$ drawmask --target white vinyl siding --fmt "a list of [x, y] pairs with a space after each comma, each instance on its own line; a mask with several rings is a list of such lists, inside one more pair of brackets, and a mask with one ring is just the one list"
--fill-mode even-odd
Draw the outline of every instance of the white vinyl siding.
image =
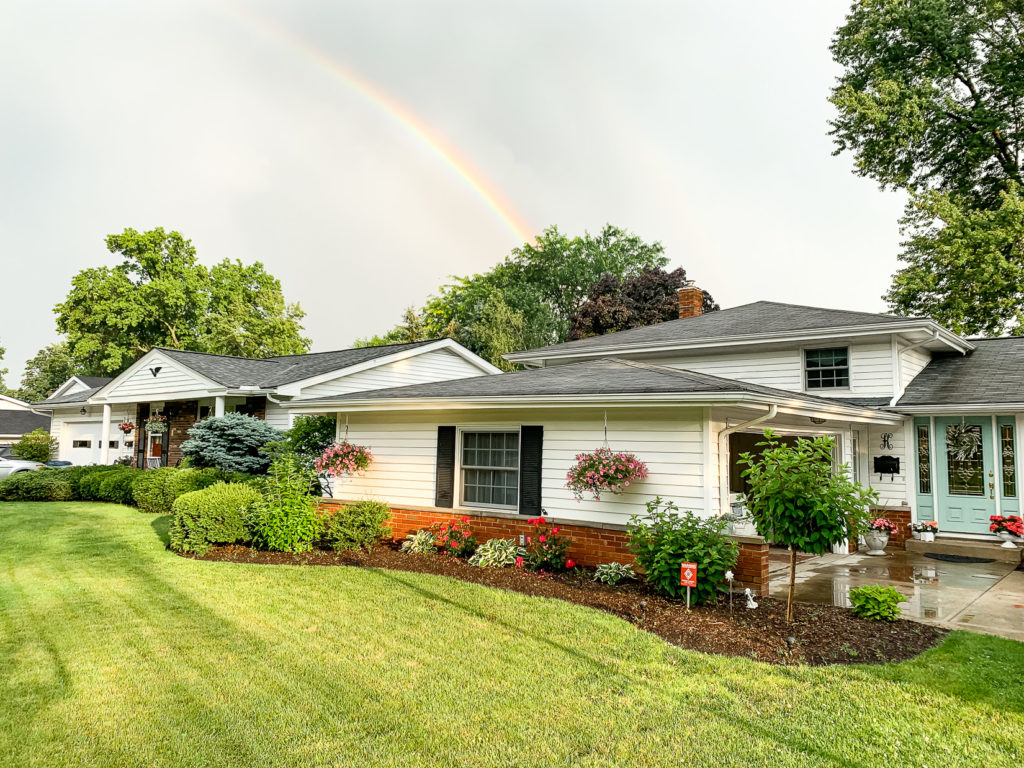
[[268, 424], [278, 430], [284, 431], [290, 428], [292, 424], [291, 413], [282, 405], [275, 404], [268, 399], [266, 404], [265, 415], [265, 419]]
[[700, 409], [618, 409], [608, 412], [609, 442], [614, 450], [631, 452], [648, 465], [649, 477], [618, 496], [608, 495], [598, 502], [588, 498], [579, 503], [565, 487], [565, 476], [578, 453], [599, 448], [603, 440], [603, 410], [579, 409], [409, 413], [401, 414], [349, 414], [349, 440], [372, 448], [375, 462], [364, 475], [336, 481], [334, 497], [346, 499], [372, 498], [396, 505], [434, 506], [437, 426], [452, 425], [465, 429], [501, 430], [522, 425], [543, 425], [542, 505], [549, 516], [595, 522], [626, 523], [632, 514], [643, 514], [645, 503], [656, 495], [675, 501], [682, 510], [704, 510], [702, 421]]
[[353, 392], [394, 387], [428, 382], [449, 380], [484, 375], [480, 368], [451, 351], [442, 349], [402, 359], [305, 388], [299, 396], [303, 398], [322, 397]]
[[[900, 506], [911, 501], [910, 494], [915, 493], [915, 485], [908, 485], [908, 471], [914, 471], [915, 463], [908, 452], [904, 424], [893, 425], [869, 425], [867, 429], [867, 440], [866, 444], [868, 476], [863, 480], [879, 494], [879, 504], [886, 506]], [[873, 473], [873, 461], [875, 457], [885, 455], [898, 457], [900, 461], [900, 473], [894, 476]], [[891, 449], [882, 448], [883, 435], [891, 433]], [[910, 482], [914, 482], [914, 477], [910, 477]]]
[[[212, 388], [210, 382], [181, 365], [155, 355], [117, 383], [115, 387], [104, 392], [103, 397], [107, 400], [123, 400], [130, 399], [136, 402], [189, 399], [189, 395], [201, 396]], [[156, 376], [149, 369], [160, 368]]]
[[927, 350], [919, 348], [905, 351], [901, 353], [901, 387], [906, 388], [915, 377], [927, 366], [931, 359], [931, 353]]

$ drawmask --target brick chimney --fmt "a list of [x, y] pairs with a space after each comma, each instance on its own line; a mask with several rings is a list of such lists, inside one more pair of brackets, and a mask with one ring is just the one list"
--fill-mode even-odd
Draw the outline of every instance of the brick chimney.
[[701, 316], [703, 309], [704, 292], [696, 286], [693, 280], [686, 281], [678, 291], [678, 310], [680, 319]]

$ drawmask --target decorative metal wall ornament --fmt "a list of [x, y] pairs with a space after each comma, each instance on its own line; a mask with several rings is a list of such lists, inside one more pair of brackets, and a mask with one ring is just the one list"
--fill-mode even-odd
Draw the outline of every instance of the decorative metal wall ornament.
[[892, 441], [893, 437], [893, 433], [888, 432], [882, 433], [881, 438], [880, 448], [883, 450], [892, 450], [893, 448]]

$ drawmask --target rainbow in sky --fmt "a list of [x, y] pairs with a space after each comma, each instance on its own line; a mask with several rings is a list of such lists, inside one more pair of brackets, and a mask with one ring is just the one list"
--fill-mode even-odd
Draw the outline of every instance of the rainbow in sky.
[[220, 5], [232, 18], [268, 38], [284, 44], [307, 58], [390, 117], [426, 147], [463, 181], [521, 242], [534, 241], [533, 229], [519, 212], [473, 163], [438, 134], [409, 108], [335, 57], [277, 23], [235, 3], [224, 2]]

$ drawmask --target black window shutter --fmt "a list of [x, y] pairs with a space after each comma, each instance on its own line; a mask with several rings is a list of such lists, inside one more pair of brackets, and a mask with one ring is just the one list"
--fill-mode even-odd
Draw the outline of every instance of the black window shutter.
[[436, 477], [435, 492], [435, 507], [452, 508], [454, 504], [454, 481], [456, 438], [456, 428], [452, 426], [438, 426], [437, 433]]
[[166, 424], [166, 429], [161, 438], [162, 447], [161, 454], [161, 466], [165, 467], [169, 465], [170, 429], [171, 420], [172, 416], [176, 414], [176, 408], [173, 406], [167, 406], [163, 412], [167, 419]]
[[519, 513], [532, 516], [539, 516], [542, 510], [541, 485], [543, 441], [543, 426], [527, 426], [523, 425], [520, 431], [520, 468]]

